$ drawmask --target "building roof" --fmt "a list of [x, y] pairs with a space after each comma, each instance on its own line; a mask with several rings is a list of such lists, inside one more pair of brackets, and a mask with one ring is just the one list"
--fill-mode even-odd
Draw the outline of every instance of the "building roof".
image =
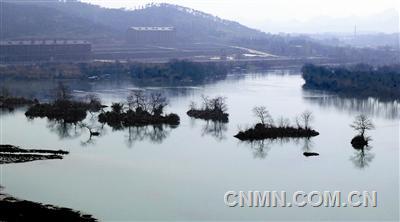
[[133, 27], [129, 28], [132, 30], [139, 31], [174, 31], [174, 27], [164, 26], [166, 27]]
[[56, 40], [7, 40], [0, 41], [0, 45], [63, 45], [86, 44], [90, 44], [88, 41], [84, 40], [60, 40], [54, 39]]

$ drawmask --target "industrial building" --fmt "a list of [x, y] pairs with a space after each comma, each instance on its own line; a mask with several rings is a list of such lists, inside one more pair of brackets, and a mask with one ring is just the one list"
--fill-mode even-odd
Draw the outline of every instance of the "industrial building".
[[127, 42], [130, 44], [171, 44], [175, 42], [176, 40], [176, 31], [174, 27], [132, 27], [127, 30]]
[[82, 61], [90, 59], [91, 51], [91, 45], [88, 41], [80, 40], [11, 40], [9, 41], [0, 41], [0, 62], [29, 62], [52, 61]]

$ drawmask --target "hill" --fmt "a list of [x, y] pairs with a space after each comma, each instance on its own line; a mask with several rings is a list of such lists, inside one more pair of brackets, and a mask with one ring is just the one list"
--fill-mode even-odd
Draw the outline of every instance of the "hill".
[[246, 27], [236, 22], [222, 19], [212, 15], [188, 8], [180, 6], [168, 4], [150, 4], [141, 9], [135, 10], [113, 9], [108, 9], [98, 6], [77, 1], [58, 1], [54, 0], [49, 2], [37, 1], [18, 3], [0, 3], [3, 9], [1, 26], [2, 30], [1, 38], [36, 37], [52, 37], [67, 36], [84, 37], [85, 39], [114, 38], [117, 40], [123, 40], [126, 30], [132, 26], [174, 26], [177, 31], [177, 38], [182, 41], [191, 42], [203, 41], [224, 42], [239, 38], [260, 38], [268, 36], [260, 31]]
[[17, 4], [4, 2], [0, 2], [1, 11], [0, 36], [1, 39], [30, 38], [95, 38], [99, 36], [109, 36], [113, 33], [112, 29], [106, 26], [84, 18], [75, 16], [54, 8], [50, 9], [41, 5], [29, 4]]
[[[50, 0], [46, 1], [36, 0], [28, 1], [0, 2], [1, 10], [0, 39], [59, 38], [85, 39], [91, 41], [99, 58], [109, 58], [112, 52], [120, 58], [129, 58], [122, 53], [139, 53], [136, 57], [143, 57], [143, 49], [139, 48], [128, 49], [124, 44], [127, 28], [134, 26], [175, 26], [177, 39], [180, 44], [190, 44], [188, 48], [183, 47], [179, 53], [193, 53], [189, 56], [210, 54], [217, 55], [228, 53], [231, 49], [246, 51], [252, 53], [258, 51], [261, 59], [266, 55], [271, 54], [279, 56], [310, 58], [321, 57], [335, 58], [337, 62], [358, 62], [382, 64], [398, 63], [400, 55], [398, 49], [363, 49], [351, 47], [342, 47], [330, 46], [305, 36], [279, 35], [274, 35], [244, 26], [237, 22], [223, 19], [200, 11], [176, 5], [166, 4], [149, 4], [139, 9], [133, 10], [104, 8], [99, 6], [72, 0]], [[146, 54], [161, 56], [160, 50], [168, 51], [166, 57], [176, 58], [174, 50], [164, 49], [148, 50]]]

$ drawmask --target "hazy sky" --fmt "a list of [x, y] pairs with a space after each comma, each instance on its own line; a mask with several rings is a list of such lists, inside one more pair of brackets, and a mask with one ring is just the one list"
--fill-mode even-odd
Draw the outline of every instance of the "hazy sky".
[[83, 1], [108, 7], [119, 8], [123, 7], [128, 8], [132, 8], [153, 2], [165, 2], [185, 6], [216, 15], [223, 18], [244, 21], [283, 20], [290, 20], [294, 19], [302, 21], [315, 17], [323, 16], [342, 17], [353, 15], [364, 16], [379, 13], [385, 10], [394, 8], [400, 10], [400, 0], [161, 0], [83, 0]]
[[[116, 8], [126, 8], [133, 9], [151, 2], [160, 3], [164, 2], [188, 7], [216, 15], [222, 18], [237, 21], [245, 25], [263, 30], [270, 29], [275, 32], [289, 30], [293, 28], [289, 26], [295, 21], [305, 22], [314, 18], [313, 22], [318, 22], [318, 17], [325, 16], [337, 18], [352, 16], [358, 16], [362, 17], [377, 14], [389, 9], [394, 9], [400, 12], [400, 0], [80, 0], [82, 1], [107, 7]], [[379, 30], [379, 24], [371, 29]], [[390, 29], [400, 30], [392, 25]], [[352, 30], [350, 26], [343, 29], [346, 30]], [[398, 20], [393, 24], [397, 27]], [[267, 28], [265, 24], [271, 24]], [[314, 28], [318, 30], [319, 26]], [[350, 25], [353, 27], [354, 23]], [[277, 27], [270, 27], [274, 25]]]

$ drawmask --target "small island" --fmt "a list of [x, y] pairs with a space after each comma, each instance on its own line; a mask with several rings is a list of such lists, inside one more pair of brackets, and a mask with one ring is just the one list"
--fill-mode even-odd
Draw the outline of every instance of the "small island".
[[259, 118], [260, 122], [256, 124], [253, 128], [251, 128], [241, 131], [234, 136], [235, 137], [241, 140], [257, 140], [270, 139], [290, 137], [294, 138], [307, 137], [305, 138], [314, 137], [320, 134], [316, 131], [310, 128], [310, 123], [313, 118], [312, 113], [308, 111], [303, 112], [300, 116], [295, 118], [296, 126], [291, 126], [289, 119], [281, 117], [278, 121], [278, 125], [275, 124], [274, 121], [268, 111], [264, 106], [259, 107], [255, 107], [253, 110], [254, 114]]
[[219, 121], [224, 122], [228, 122], [228, 118], [229, 114], [227, 112], [226, 114], [227, 106], [225, 100], [227, 99], [224, 97], [218, 96], [214, 98], [209, 98], [205, 96], [202, 96], [202, 100], [203, 100], [201, 108], [197, 108], [197, 107], [196, 103], [192, 102], [191, 103], [189, 109], [189, 111], [187, 111], [187, 115], [191, 117], [206, 120]]
[[315, 156], [319, 156], [319, 153], [313, 152], [303, 152], [303, 155], [307, 157]]
[[56, 159], [63, 159], [63, 155], [65, 155], [69, 153], [68, 151], [58, 150], [33, 149], [23, 149], [19, 147], [7, 144], [1, 144], [0, 147], [0, 164], [19, 163], [23, 162], [27, 162], [39, 160]]
[[76, 123], [85, 119], [88, 112], [97, 112], [106, 106], [102, 106], [100, 99], [95, 95], [90, 95], [86, 96], [86, 101], [76, 101], [72, 100], [68, 88], [61, 83], [56, 90], [56, 101], [49, 103], [36, 103], [30, 107], [28, 109], [25, 113], [26, 116], [30, 118], [41, 117], [46, 117], [51, 120], [61, 120], [67, 123]]
[[362, 114], [361, 114], [357, 116], [356, 116], [354, 121], [353, 122], [350, 126], [359, 133], [357, 134], [359, 135], [354, 136], [351, 141], [353, 148], [358, 149], [363, 149], [363, 148], [368, 146], [371, 139], [367, 136], [364, 135], [367, 130], [371, 130], [375, 128], [374, 124], [373, 123], [366, 115]]
[[[154, 93], [150, 95], [146, 95], [141, 91], [134, 91], [127, 99], [127, 107], [122, 103], [113, 103], [111, 106], [111, 111], [104, 112], [99, 114], [98, 118], [99, 122], [107, 124], [114, 128], [120, 128], [132, 126], [160, 125], [162, 124], [173, 125], [179, 125], [180, 119], [178, 115], [173, 113], [169, 114], [164, 114], [164, 110], [168, 103], [165, 97], [164, 97], [159, 93]], [[124, 111], [125, 107], [128, 110]]]

